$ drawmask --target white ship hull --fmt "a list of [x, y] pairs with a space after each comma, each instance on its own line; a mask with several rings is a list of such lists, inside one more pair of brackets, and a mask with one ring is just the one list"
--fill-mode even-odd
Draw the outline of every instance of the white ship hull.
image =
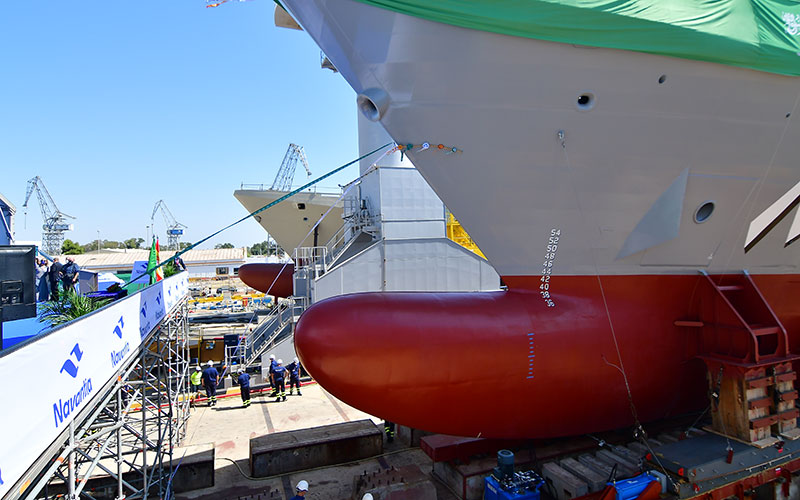
[[[797, 246], [784, 246], [795, 212], [789, 212], [750, 252], [743, 251], [749, 223], [800, 181], [800, 166], [795, 152], [800, 126], [793, 116], [800, 92], [799, 79], [715, 64], [631, 52], [546, 42], [460, 28], [411, 17], [348, 0], [287, 0], [284, 4], [358, 93], [385, 92], [386, 106], [379, 120], [396, 141], [416, 145], [408, 155], [448, 208], [456, 215], [502, 277], [541, 275], [544, 262], [554, 275], [679, 274], [749, 269], [751, 273], [795, 273], [800, 254]], [[703, 223], [694, 222], [695, 210], [709, 200], [714, 202], [714, 213]], [[419, 145], [425, 141], [463, 150], [450, 155], [434, 147], [420, 152]], [[548, 250], [553, 229], [561, 232], [556, 252]], [[581, 94], [592, 98], [586, 110], [577, 104]]]

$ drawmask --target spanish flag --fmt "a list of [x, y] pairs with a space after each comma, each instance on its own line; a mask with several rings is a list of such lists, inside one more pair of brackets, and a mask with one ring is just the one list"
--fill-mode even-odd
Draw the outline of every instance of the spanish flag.
[[[159, 241], [160, 240], [156, 239], [155, 249], [156, 257], [156, 265], [160, 264], [160, 252]], [[156, 271], [156, 281], [160, 281], [164, 279], [164, 272], [163, 267], [159, 267]]]

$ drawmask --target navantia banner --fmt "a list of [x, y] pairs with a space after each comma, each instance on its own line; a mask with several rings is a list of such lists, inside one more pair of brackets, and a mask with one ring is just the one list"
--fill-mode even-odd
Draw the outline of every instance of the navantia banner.
[[101, 389], [137, 351], [143, 340], [188, 291], [187, 272], [166, 279], [64, 327], [45, 334], [29, 344], [15, 350], [0, 358], [0, 375], [3, 379], [0, 389], [0, 399], [3, 403], [3, 409], [0, 413], [0, 497], [5, 496], [28, 468], [63, 431], [80, 411], [92, 404], [93, 399], [100, 396]]

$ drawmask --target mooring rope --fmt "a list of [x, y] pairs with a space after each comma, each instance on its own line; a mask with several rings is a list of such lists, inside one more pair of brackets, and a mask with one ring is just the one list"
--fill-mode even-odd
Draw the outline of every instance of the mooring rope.
[[282, 202], [300, 192], [312, 186], [346, 168], [360, 161], [393, 144], [391, 141], [341, 166], [336, 168], [316, 179], [311, 181], [262, 207], [254, 211], [234, 222], [220, 229], [200, 240], [191, 244], [184, 249], [178, 251], [172, 256], [152, 268], [148, 266], [147, 270], [141, 274], [135, 277], [131, 276], [130, 280], [120, 287], [125, 288], [134, 282], [171, 262], [185, 253], [226, 230]]

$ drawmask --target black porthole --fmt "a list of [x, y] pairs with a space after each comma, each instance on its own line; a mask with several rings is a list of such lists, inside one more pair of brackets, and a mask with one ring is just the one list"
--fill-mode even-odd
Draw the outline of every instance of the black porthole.
[[586, 111], [592, 109], [595, 102], [595, 98], [593, 94], [586, 92], [588, 93], [583, 93], [579, 95], [576, 101], [576, 106], [577, 104], [578, 109]]
[[297, 206], [298, 210], [305, 210], [306, 208], [306, 207], [305, 203], [297, 203]]
[[706, 201], [699, 206], [696, 210], [694, 215], [694, 219], [696, 223], [702, 223], [706, 221], [713, 214], [715, 207], [715, 203], [712, 201]]

